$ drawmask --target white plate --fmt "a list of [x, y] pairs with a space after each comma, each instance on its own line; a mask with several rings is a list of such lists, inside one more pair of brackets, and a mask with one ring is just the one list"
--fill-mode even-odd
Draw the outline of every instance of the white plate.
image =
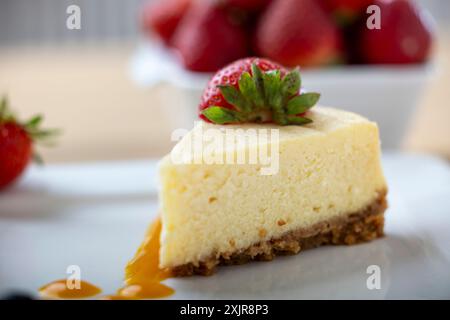
[[[211, 277], [198, 277], [167, 280], [168, 284], [176, 290], [175, 299], [239, 299], [243, 298], [286, 299], [318, 298], [323, 299], [352, 298], [384, 299], [405, 298], [450, 298], [450, 169], [447, 163], [433, 157], [414, 155], [388, 154], [383, 159], [385, 172], [389, 183], [389, 208], [386, 215], [386, 237], [363, 245], [324, 247], [304, 252], [296, 256], [280, 257], [269, 263], [260, 262], [239, 266], [220, 268], [218, 274]], [[100, 286], [105, 293], [112, 293], [122, 285], [123, 268], [142, 240], [145, 230], [155, 215], [157, 204], [155, 177], [155, 161], [140, 161], [136, 162], [105, 163], [76, 165], [53, 165], [42, 168], [33, 167], [16, 187], [0, 194], [0, 295], [14, 288], [34, 293], [42, 285], [65, 276], [68, 265], [80, 265], [82, 278]], [[381, 289], [367, 289], [367, 268], [372, 265], [380, 266]]]

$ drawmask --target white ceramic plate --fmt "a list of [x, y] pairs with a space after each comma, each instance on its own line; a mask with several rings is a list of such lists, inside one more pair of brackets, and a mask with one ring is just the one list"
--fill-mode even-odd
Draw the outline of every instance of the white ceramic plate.
[[[450, 166], [443, 161], [428, 156], [393, 154], [386, 154], [383, 159], [385, 172], [388, 180], [390, 207], [386, 214], [386, 237], [364, 245], [324, 247], [304, 252], [296, 256], [280, 257], [269, 263], [260, 262], [239, 266], [221, 268], [213, 277], [198, 277], [167, 280], [168, 284], [176, 290], [175, 299], [259, 299], [294, 299], [313, 298], [326, 299], [349, 298], [387, 299], [402, 298], [450, 298]], [[51, 281], [66, 277], [66, 268], [70, 265], [80, 265], [82, 278], [100, 286], [105, 294], [112, 293], [122, 285], [123, 268], [142, 240], [145, 230], [154, 217], [158, 206], [155, 179], [155, 161], [139, 161], [135, 162], [105, 163], [74, 165], [51, 165], [44, 168], [32, 167], [22, 181], [12, 189], [0, 194], [0, 296], [13, 289], [36, 293], [37, 288]], [[373, 264], [380, 268], [380, 289], [368, 290], [367, 285], [367, 268]]]

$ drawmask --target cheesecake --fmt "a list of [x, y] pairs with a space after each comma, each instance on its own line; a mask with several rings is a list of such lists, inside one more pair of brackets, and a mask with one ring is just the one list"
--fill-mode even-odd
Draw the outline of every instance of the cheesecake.
[[[329, 244], [334, 245], [344, 244], [349, 245], [372, 240], [383, 235], [387, 188], [380, 161], [380, 144], [377, 124], [359, 115], [341, 110], [325, 107], [317, 107], [308, 111], [309, 122], [303, 125], [280, 125], [272, 123], [258, 123], [218, 124], [201, 121], [177, 143], [172, 152], [161, 160], [159, 170], [162, 231], [160, 236], [159, 267], [170, 270], [174, 276], [211, 275], [219, 265], [239, 264], [254, 260], [272, 260], [276, 255], [296, 254], [303, 250]], [[249, 133], [264, 133], [275, 138], [255, 139], [248, 143], [220, 143], [220, 141], [250, 141]], [[270, 161], [249, 161], [255, 150], [265, 150]]]
[[296, 254], [304, 250], [324, 245], [350, 245], [375, 239], [383, 235], [387, 188], [380, 161], [380, 144], [377, 124], [359, 115], [330, 107], [315, 107], [320, 97], [320, 93], [307, 91], [302, 84], [299, 67], [289, 70], [272, 61], [255, 56], [236, 61], [218, 71], [210, 80], [199, 102], [199, 120], [190, 132], [175, 131], [171, 137], [182, 137], [170, 153], [161, 160], [159, 166], [159, 182], [160, 214], [135, 256], [126, 267], [126, 281], [127, 285], [145, 284], [145, 292], [154, 292], [154, 286], [160, 287], [159, 282], [171, 276], [210, 275], [221, 265], [240, 264], [257, 260], [268, 261], [279, 255]]

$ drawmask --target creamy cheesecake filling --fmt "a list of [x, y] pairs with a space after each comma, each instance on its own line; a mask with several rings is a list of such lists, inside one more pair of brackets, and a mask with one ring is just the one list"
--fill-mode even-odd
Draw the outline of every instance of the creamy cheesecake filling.
[[[174, 164], [170, 157], [163, 158], [160, 168], [163, 231], [161, 237], [160, 266], [172, 268], [188, 264], [198, 265], [215, 254], [245, 250], [256, 243], [278, 238], [290, 231], [309, 228], [319, 223], [361, 211], [380, 196], [379, 192], [387, 189], [380, 165], [380, 149], [376, 124], [354, 114], [327, 108], [316, 108], [311, 114], [312, 124], [301, 127], [296, 126], [250, 125], [254, 128], [275, 128], [280, 130], [279, 151], [279, 173], [268, 176], [260, 175], [260, 165]], [[198, 129], [214, 125], [201, 123], [177, 145], [182, 146]], [[236, 126], [225, 126], [229, 128], [245, 128], [249, 125]], [[236, 150], [223, 150], [227, 154]]]
[[241, 264], [253, 261], [270, 261], [278, 255], [288, 255], [297, 254], [302, 251], [324, 245], [350, 245], [373, 240], [384, 235], [384, 212], [387, 207], [386, 194], [386, 190], [379, 192], [379, 197], [369, 205], [359, 212], [321, 222], [309, 228], [302, 228], [290, 231], [278, 238], [258, 242], [243, 250], [215, 253], [208, 258], [195, 264], [191, 263], [171, 268], [172, 276], [210, 275], [214, 273], [218, 265], [230, 265]]

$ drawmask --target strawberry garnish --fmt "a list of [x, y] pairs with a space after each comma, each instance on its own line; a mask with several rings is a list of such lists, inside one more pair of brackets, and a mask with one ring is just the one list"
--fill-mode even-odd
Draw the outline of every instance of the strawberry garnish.
[[237, 61], [225, 67], [216, 73], [210, 81], [202, 97], [200, 107], [200, 117], [206, 121], [218, 124], [230, 124], [252, 122], [258, 123], [271, 122], [281, 125], [300, 125], [312, 122], [309, 118], [305, 117], [305, 113], [318, 102], [320, 94], [314, 92], [300, 93], [301, 83], [300, 73], [298, 68], [289, 71], [283, 67], [267, 59], [255, 58], [245, 58]]
[[5, 187], [17, 179], [23, 172], [32, 158], [39, 163], [42, 161], [40, 157], [35, 151], [33, 147], [34, 143], [47, 142], [51, 142], [51, 140], [58, 133], [57, 130], [46, 130], [40, 128], [43, 118], [41, 115], [36, 115], [29, 120], [23, 123], [19, 122], [9, 108], [7, 99], [3, 98], [0, 103], [0, 189]]

